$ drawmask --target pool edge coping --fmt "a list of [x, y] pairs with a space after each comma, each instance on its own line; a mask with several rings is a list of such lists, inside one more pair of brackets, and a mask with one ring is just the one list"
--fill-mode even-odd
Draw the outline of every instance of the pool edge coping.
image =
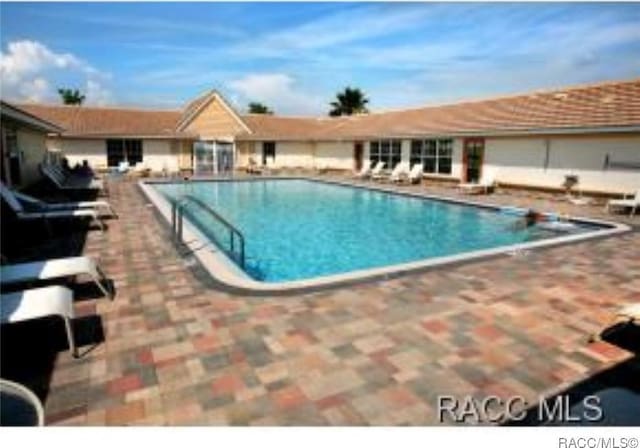
[[[261, 282], [252, 278], [233, 262], [226, 253], [209, 240], [199, 229], [188, 220], [184, 221], [184, 237], [185, 245], [216, 284], [232, 291], [257, 295], [303, 293], [381, 280], [387, 280], [405, 275], [469, 262], [485, 260], [500, 256], [512, 255], [534, 249], [542, 249], [619, 235], [633, 231], [632, 227], [623, 223], [592, 218], [571, 216], [569, 220], [575, 222], [598, 226], [603, 228], [574, 235], [561, 236], [543, 240], [509, 245], [414, 261], [375, 268], [357, 270], [344, 273], [315, 277], [308, 279], [279, 282]], [[212, 182], [282, 180], [303, 180], [356, 188], [421, 199], [428, 199], [492, 210], [501, 210], [509, 206], [417, 192], [399, 191], [375, 184], [369, 185], [358, 184], [337, 180], [303, 176], [263, 176], [256, 178], [200, 178], [192, 179], [188, 182]], [[171, 207], [169, 201], [150, 185], [168, 183], [181, 183], [178, 179], [147, 179], [138, 181], [138, 186], [157, 212], [162, 215], [168, 225], [171, 225]]]

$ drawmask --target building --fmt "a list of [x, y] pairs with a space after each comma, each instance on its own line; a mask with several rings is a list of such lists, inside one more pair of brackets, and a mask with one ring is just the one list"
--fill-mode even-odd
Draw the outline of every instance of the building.
[[219, 93], [212, 90], [193, 100], [182, 110], [170, 111], [25, 104], [20, 106], [32, 114], [64, 128], [64, 132], [47, 140], [49, 149], [63, 151], [72, 164], [87, 160], [96, 168], [114, 166], [123, 159], [142, 164], [154, 171], [175, 172], [186, 169], [202, 174], [218, 172], [252, 163], [263, 164], [271, 157], [276, 167], [357, 170], [365, 159], [384, 161], [389, 169], [401, 161], [422, 164], [425, 178], [446, 181], [474, 181], [491, 173], [500, 185], [560, 190], [567, 176], [577, 176], [581, 191], [596, 193], [622, 193], [640, 189], [640, 78], [628, 81], [610, 82], [451, 104], [343, 117], [306, 118], [271, 115], [242, 115], [233, 110]]
[[0, 104], [0, 178], [5, 185], [20, 188], [28, 186], [40, 179], [39, 164], [47, 158], [47, 140], [48, 136], [57, 134], [63, 131], [60, 127], [33, 115], [22, 109], [6, 103], [3, 100]]

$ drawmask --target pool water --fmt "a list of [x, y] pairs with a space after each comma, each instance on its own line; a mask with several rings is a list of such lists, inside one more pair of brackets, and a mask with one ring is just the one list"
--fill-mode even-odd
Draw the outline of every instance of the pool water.
[[[198, 197], [241, 231], [246, 239], [246, 264], [244, 270], [251, 278], [266, 282], [279, 282], [303, 279], [381, 267], [560, 236], [558, 232], [534, 226], [527, 228], [518, 225], [520, 217], [483, 208], [302, 179], [244, 181], [199, 181], [182, 184], [153, 184], [171, 202], [185, 194]], [[191, 222], [224, 250], [228, 250], [228, 233], [208, 215], [194, 206], [185, 211]], [[589, 230], [578, 226], [572, 232]]]

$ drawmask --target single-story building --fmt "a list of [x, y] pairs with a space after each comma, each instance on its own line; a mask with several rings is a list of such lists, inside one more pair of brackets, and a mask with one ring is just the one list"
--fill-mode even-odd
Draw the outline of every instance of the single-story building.
[[634, 79], [435, 106], [341, 117], [312, 118], [238, 114], [217, 91], [207, 92], [189, 103], [181, 110], [157, 110], [24, 104], [20, 106], [32, 114], [62, 127], [64, 131], [48, 140], [49, 149], [63, 152], [72, 164], [87, 160], [95, 168], [115, 166], [122, 160], [143, 164], [154, 171], [176, 172], [190, 169], [197, 174], [209, 174], [246, 166], [251, 163], [263, 164], [270, 158], [276, 167], [358, 170], [365, 159], [384, 161], [389, 170], [401, 161], [423, 164], [424, 177], [448, 181], [475, 181], [490, 173], [500, 185], [555, 189], [561, 189], [566, 176], [577, 176], [582, 191], [598, 193], [622, 193], [640, 189], [640, 79]]
[[27, 187], [40, 179], [39, 164], [47, 158], [47, 142], [48, 136], [56, 135], [64, 130], [58, 126], [17, 107], [0, 100], [0, 178], [5, 185], [17, 188]]

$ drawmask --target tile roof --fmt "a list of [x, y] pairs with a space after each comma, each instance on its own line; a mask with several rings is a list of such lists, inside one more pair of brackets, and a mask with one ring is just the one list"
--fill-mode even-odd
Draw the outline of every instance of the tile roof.
[[72, 137], [136, 136], [155, 137], [180, 137], [186, 135], [176, 132], [176, 125], [181, 115], [181, 111], [115, 108], [55, 105], [21, 104], [19, 107], [34, 115], [56, 124], [64, 129], [63, 136]]
[[629, 81], [607, 83], [473, 101], [468, 101], [451, 104], [336, 118], [292, 118], [273, 116], [244, 116], [254, 133], [244, 139], [290, 139], [300, 133], [310, 139], [352, 139], [376, 137], [405, 137], [429, 135], [484, 134], [503, 134], [526, 132], [555, 132], [579, 129], [639, 127], [640, 123], [640, 78]]
[[[577, 130], [626, 129], [640, 126], [640, 78], [628, 81], [611, 82], [481, 100], [461, 102], [450, 104], [335, 118], [325, 117], [311, 118], [270, 115], [241, 115], [241, 119], [253, 133], [239, 136], [240, 140], [315, 140], [362, 139], [380, 137], [405, 137], [434, 135], [497, 134], [548, 132], [565, 132]], [[98, 136], [119, 135], [167, 137], [190, 136], [177, 131], [181, 123], [196, 111], [209, 97], [212, 92], [207, 92], [186, 105], [182, 111], [87, 107], [26, 104], [19, 106], [28, 112], [63, 127], [65, 136]]]

